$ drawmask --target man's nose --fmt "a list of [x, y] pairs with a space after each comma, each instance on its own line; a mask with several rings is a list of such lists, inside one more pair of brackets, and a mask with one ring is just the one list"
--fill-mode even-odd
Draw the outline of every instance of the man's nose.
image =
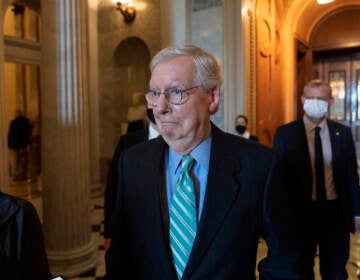
[[165, 113], [169, 111], [169, 103], [166, 98], [164, 94], [160, 94], [160, 95], [157, 101], [154, 109], [160, 114], [161, 114]]

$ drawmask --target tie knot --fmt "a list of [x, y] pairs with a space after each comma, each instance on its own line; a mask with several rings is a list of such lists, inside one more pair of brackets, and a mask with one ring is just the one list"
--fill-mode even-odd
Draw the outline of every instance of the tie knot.
[[322, 127], [316, 126], [315, 128], [315, 132], [318, 133], [320, 132], [321, 128]]
[[194, 158], [193, 158], [189, 155], [184, 155], [183, 157], [182, 155], [181, 166], [182, 171], [185, 171], [190, 170], [195, 161]]

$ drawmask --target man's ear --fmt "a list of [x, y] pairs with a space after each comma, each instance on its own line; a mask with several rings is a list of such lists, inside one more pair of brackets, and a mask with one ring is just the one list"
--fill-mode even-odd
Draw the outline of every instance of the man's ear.
[[220, 88], [217, 86], [210, 91], [209, 95], [211, 99], [210, 101], [209, 108], [210, 114], [215, 114], [217, 111], [219, 107], [220, 101]]
[[304, 104], [306, 99], [303, 94], [301, 97], [302, 104]]
[[334, 98], [332, 96], [329, 100], [328, 104], [330, 108], [332, 106], [334, 102]]

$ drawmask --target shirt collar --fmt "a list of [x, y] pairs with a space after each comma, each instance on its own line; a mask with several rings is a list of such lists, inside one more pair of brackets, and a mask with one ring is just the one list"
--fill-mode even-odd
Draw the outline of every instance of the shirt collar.
[[249, 139], [250, 137], [250, 132], [249, 131], [245, 131], [241, 136], [244, 138]]
[[321, 130], [324, 130], [327, 126], [327, 119], [325, 118], [318, 124], [314, 124], [305, 114], [303, 118], [303, 119], [306, 131], [309, 132], [313, 131], [315, 128], [317, 126], [321, 128]]
[[155, 129], [155, 125], [153, 123], [149, 122], [149, 129], [148, 127], [149, 134], [148, 138], [149, 140], [155, 138], [159, 136], [159, 132]]
[[[211, 146], [211, 137], [209, 137], [199, 144], [195, 149], [191, 151], [190, 155], [196, 160], [196, 164], [208, 171], [209, 167], [209, 163]], [[170, 173], [175, 174], [177, 170], [181, 163], [181, 161], [182, 155], [178, 154], [173, 150], [169, 147], [169, 161]]]

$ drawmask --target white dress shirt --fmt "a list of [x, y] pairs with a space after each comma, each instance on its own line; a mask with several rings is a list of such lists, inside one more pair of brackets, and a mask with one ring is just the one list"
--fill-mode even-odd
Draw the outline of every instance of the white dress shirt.
[[159, 132], [158, 132], [156, 128], [155, 130], [155, 125], [151, 122], [149, 122], [149, 126], [148, 127], [149, 131], [148, 136], [148, 140], [150, 140], [159, 136]]

